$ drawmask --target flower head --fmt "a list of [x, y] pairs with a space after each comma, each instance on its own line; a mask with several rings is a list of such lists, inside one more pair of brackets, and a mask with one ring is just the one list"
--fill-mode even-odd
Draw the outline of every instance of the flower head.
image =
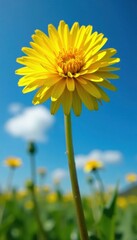
[[122, 208], [126, 208], [128, 204], [127, 199], [128, 198], [122, 197], [118, 197], [117, 199], [117, 203], [118, 207]]
[[37, 170], [38, 174], [41, 176], [45, 176], [47, 172], [46, 168], [42, 167], [39, 167]]
[[84, 167], [84, 171], [87, 172], [95, 171], [95, 170], [103, 168], [103, 163], [101, 161], [97, 160], [90, 160], [88, 161], [87, 161]]
[[21, 159], [14, 157], [10, 157], [8, 158], [4, 161], [4, 162], [6, 166], [13, 168], [17, 168], [21, 166], [22, 164], [22, 163]]
[[137, 182], [137, 174], [133, 173], [130, 173], [126, 175], [126, 181], [131, 183], [136, 182]]
[[30, 200], [29, 200], [25, 202], [24, 205], [25, 209], [30, 210], [28, 209], [33, 209], [34, 207], [34, 203]]
[[51, 23], [48, 27], [48, 35], [39, 30], [36, 30], [34, 35], [32, 35], [33, 42], [30, 42], [31, 48], [23, 47], [22, 50], [27, 56], [17, 58], [17, 62], [26, 66], [17, 70], [16, 74], [24, 76], [18, 82], [18, 86], [24, 86], [23, 93], [26, 93], [38, 89], [38, 90], [33, 100], [33, 104], [40, 104], [46, 101], [50, 98], [51, 100], [51, 113], [54, 115], [62, 104], [63, 110], [67, 116], [72, 108], [75, 114], [76, 115], [80, 115], [82, 108], [82, 102], [90, 110], [98, 110], [98, 103], [104, 101], [108, 102], [109, 98], [102, 88], [106, 88], [110, 90], [117, 90], [110, 82], [109, 79], [115, 79], [119, 76], [113, 73], [113, 72], [120, 69], [118, 68], [110, 66], [120, 61], [120, 59], [116, 57], [112, 58], [117, 52], [114, 48], [110, 48], [101, 50], [107, 41], [107, 39], [102, 33], [92, 32], [92, 26], [90, 25], [80, 27], [78, 22], [75, 22], [70, 29], [64, 21], [60, 21], [59, 25], [57, 30]]

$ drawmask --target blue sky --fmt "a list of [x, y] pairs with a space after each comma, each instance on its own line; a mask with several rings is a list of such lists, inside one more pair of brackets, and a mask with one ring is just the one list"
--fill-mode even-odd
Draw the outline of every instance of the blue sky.
[[[121, 58], [119, 65], [121, 69], [119, 73], [120, 79], [115, 81], [118, 91], [108, 93], [111, 99], [110, 103], [104, 103], [97, 112], [92, 112], [84, 108], [80, 117], [72, 116], [73, 134], [74, 142], [75, 156], [80, 155], [85, 159], [91, 156], [97, 156], [105, 155], [107, 150], [112, 152], [109, 160], [105, 161], [105, 169], [101, 173], [103, 179], [106, 185], [114, 185], [120, 178], [121, 186], [125, 186], [124, 177], [127, 172], [135, 172], [137, 168], [137, 98], [136, 89], [137, 91], [137, 30], [136, 26], [137, 18], [137, 0], [128, 1], [110, 0], [87, 0], [83, 1], [77, 0], [71, 0], [67, 1], [63, 0], [26, 0], [20, 1], [0, 0], [0, 28], [1, 32], [0, 43], [0, 78], [1, 82], [0, 93], [0, 137], [1, 141], [0, 148], [0, 185], [4, 186], [9, 171], [3, 164], [4, 159], [10, 156], [15, 156], [20, 157], [23, 161], [23, 166], [16, 171], [14, 179], [14, 186], [22, 187], [25, 180], [30, 177], [29, 158], [26, 152], [27, 145], [27, 141], [20, 137], [16, 137], [7, 131], [5, 126], [10, 119], [15, 118], [32, 106], [32, 99], [35, 92], [24, 95], [21, 91], [22, 89], [17, 86], [18, 78], [14, 73], [16, 69], [20, 67], [16, 62], [16, 58], [23, 55], [20, 49], [24, 46], [28, 46], [35, 29], [39, 29], [47, 33], [47, 26], [51, 23], [58, 27], [59, 21], [63, 19], [71, 26], [76, 20], [82, 25], [93, 25], [94, 31], [103, 32], [108, 39], [106, 47], [112, 47], [118, 50], [117, 56]], [[48, 168], [47, 182], [51, 183], [51, 176], [54, 170], [59, 168], [67, 172], [67, 159], [65, 153], [65, 144], [63, 114], [61, 110], [54, 117], [53, 123], [44, 133], [48, 136], [48, 141], [37, 141], [37, 147], [38, 149], [36, 157], [37, 167], [42, 166]], [[87, 188], [85, 181], [86, 176], [81, 169], [78, 169], [79, 182], [82, 190]], [[67, 176], [61, 185], [70, 191], [69, 179]], [[13, 106], [19, 106], [18, 112], [13, 112]], [[49, 108], [49, 101], [41, 106]], [[120, 155], [114, 157], [115, 153]], [[110, 161], [114, 158], [114, 162]]]

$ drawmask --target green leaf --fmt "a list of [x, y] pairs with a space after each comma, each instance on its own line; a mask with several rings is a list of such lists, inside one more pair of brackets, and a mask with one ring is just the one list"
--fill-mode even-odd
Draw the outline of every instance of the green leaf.
[[114, 192], [111, 200], [107, 206], [103, 208], [102, 215], [98, 224], [98, 226], [99, 236], [101, 240], [114, 240], [115, 238], [115, 211], [116, 207], [117, 191], [117, 186]]

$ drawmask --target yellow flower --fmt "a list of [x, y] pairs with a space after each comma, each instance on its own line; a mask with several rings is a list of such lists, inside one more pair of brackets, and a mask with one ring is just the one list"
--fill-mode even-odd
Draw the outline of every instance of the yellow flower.
[[29, 209], [27, 210], [32, 209], [34, 208], [34, 205], [32, 201], [31, 200], [27, 200], [29, 201], [26, 201], [24, 205], [25, 209]]
[[10, 157], [5, 160], [5, 165], [10, 167], [13, 168], [17, 168], [21, 166], [22, 164], [22, 163], [21, 159], [14, 157]]
[[128, 205], [127, 200], [125, 197], [118, 197], [117, 199], [117, 203], [118, 207], [123, 208], [127, 207], [127, 203]]
[[103, 167], [103, 163], [101, 161], [95, 160], [91, 160], [87, 161], [84, 167], [85, 172], [89, 172], [94, 171]]
[[137, 174], [133, 173], [129, 173], [131, 174], [127, 174], [126, 177], [126, 181], [132, 183], [137, 181]]
[[38, 174], [42, 176], [45, 176], [47, 172], [47, 170], [43, 167], [39, 167], [37, 170]]
[[59, 25], [57, 30], [52, 24], [48, 24], [48, 35], [37, 29], [32, 37], [33, 41], [30, 44], [31, 48], [23, 47], [22, 50], [27, 56], [17, 58], [17, 62], [26, 66], [17, 70], [16, 74], [24, 76], [18, 82], [18, 86], [25, 86], [22, 93], [26, 93], [38, 89], [38, 91], [34, 97], [33, 104], [40, 104], [46, 101], [50, 98], [51, 100], [51, 113], [54, 115], [62, 104], [63, 110], [66, 115], [70, 114], [71, 107], [76, 115], [80, 115], [82, 108], [82, 102], [90, 110], [98, 110], [98, 103], [102, 103], [102, 100], [108, 102], [109, 98], [102, 88], [106, 88], [110, 90], [116, 90], [115, 86], [112, 85], [108, 79], [116, 79], [119, 77], [112, 72], [120, 69], [118, 68], [110, 66], [120, 61], [120, 59], [116, 57], [112, 58], [117, 52], [114, 48], [110, 48], [101, 50], [107, 41], [107, 39], [102, 33], [92, 32], [92, 26], [90, 25], [80, 27], [78, 22], [75, 22], [70, 29], [64, 21], [60, 21]]
[[51, 192], [51, 193], [47, 195], [47, 201], [50, 203], [58, 202], [57, 201], [58, 198], [56, 193], [55, 192]]

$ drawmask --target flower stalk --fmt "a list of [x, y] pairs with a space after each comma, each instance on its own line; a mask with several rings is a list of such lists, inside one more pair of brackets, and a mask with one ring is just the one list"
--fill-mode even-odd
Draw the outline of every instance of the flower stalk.
[[34, 143], [32, 142], [30, 142], [28, 148], [28, 152], [30, 155], [30, 163], [31, 173], [31, 177], [32, 183], [30, 189], [32, 197], [32, 199], [34, 206], [34, 212], [38, 226], [39, 226], [40, 238], [40, 240], [47, 240], [46, 235], [46, 233], [44, 229], [43, 224], [41, 220], [39, 209], [37, 201], [35, 189], [36, 183], [36, 169], [35, 158], [34, 156], [36, 152], [36, 148]]
[[[12, 183], [14, 174], [14, 170], [16, 170], [12, 167], [10, 167], [9, 170], [9, 172], [6, 185], [6, 189], [7, 193], [11, 193], [12, 187]], [[2, 223], [5, 211], [7, 202], [5, 200], [5, 202], [2, 208], [1, 207], [0, 216], [0, 226], [1, 224]]]
[[34, 206], [34, 212], [39, 228], [40, 236], [40, 240], [47, 240], [46, 236], [46, 232], [45, 231], [40, 217], [38, 205], [35, 192], [35, 186], [33, 186], [31, 190], [32, 198]]
[[86, 226], [84, 214], [82, 204], [79, 188], [77, 177], [76, 168], [74, 159], [74, 155], [72, 137], [71, 120], [71, 116], [70, 114], [64, 116], [65, 125], [66, 143], [66, 153], [67, 151], [69, 169], [71, 182], [72, 188], [73, 197], [76, 210], [77, 221], [79, 229], [81, 240], [88, 240], [88, 234]]
[[100, 197], [102, 201], [102, 204], [105, 205], [105, 200], [104, 196], [105, 190], [103, 182], [99, 174], [98, 170], [95, 170], [94, 173], [97, 180], [99, 184], [100, 192]]

